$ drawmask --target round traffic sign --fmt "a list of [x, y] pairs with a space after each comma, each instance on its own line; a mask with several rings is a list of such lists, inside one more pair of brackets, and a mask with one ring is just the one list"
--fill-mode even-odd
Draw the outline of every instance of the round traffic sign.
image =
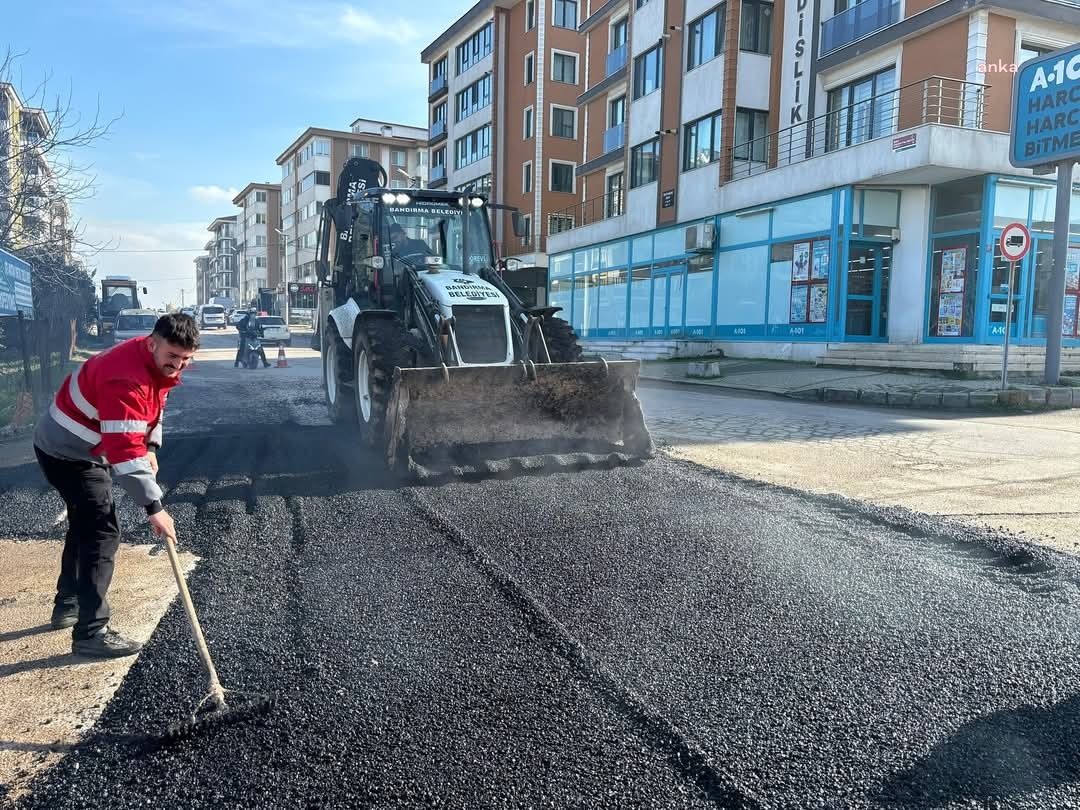
[[299, 288], [299, 285], [294, 283], [289, 285], [289, 290], [292, 292], [298, 292]]
[[1001, 253], [1007, 261], [1020, 261], [1028, 252], [1032, 242], [1030, 233], [1025, 225], [1013, 222], [1003, 228], [1000, 243]]

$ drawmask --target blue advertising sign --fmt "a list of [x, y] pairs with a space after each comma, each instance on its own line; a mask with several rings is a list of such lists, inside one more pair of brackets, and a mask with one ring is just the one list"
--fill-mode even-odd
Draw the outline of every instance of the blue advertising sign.
[[1080, 159], [1080, 43], [1024, 63], [1014, 77], [1010, 161], [1015, 167], [1029, 167], [1063, 161]]
[[16, 316], [21, 311], [26, 318], [32, 319], [34, 315], [32, 292], [32, 270], [29, 264], [0, 249], [0, 317]]

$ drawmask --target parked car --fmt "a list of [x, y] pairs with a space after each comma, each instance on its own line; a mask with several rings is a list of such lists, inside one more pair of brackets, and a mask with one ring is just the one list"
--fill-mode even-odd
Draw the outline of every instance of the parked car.
[[207, 329], [212, 328], [219, 329], [223, 329], [227, 328], [225, 309], [222, 305], [208, 304], [199, 307], [197, 320], [201, 329]]
[[238, 326], [240, 321], [251, 313], [251, 310], [241, 309], [235, 309], [230, 315], [228, 319], [230, 325], [234, 326]]
[[257, 331], [262, 342], [275, 345], [280, 342], [284, 342], [286, 346], [291, 346], [291, 332], [281, 317], [275, 316], [257, 316], [255, 320]]
[[152, 309], [124, 309], [116, 316], [111, 333], [111, 342], [116, 343], [135, 337], [148, 336], [153, 330], [159, 317], [156, 311]]
[[196, 311], [195, 307], [185, 307], [180, 310], [181, 314], [187, 315], [193, 318], [197, 317], [196, 316]]

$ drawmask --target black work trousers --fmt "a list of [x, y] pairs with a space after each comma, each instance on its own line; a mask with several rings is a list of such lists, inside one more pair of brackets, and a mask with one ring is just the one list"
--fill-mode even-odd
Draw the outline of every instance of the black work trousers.
[[35, 446], [35, 453], [46, 480], [59, 492], [67, 508], [68, 524], [55, 600], [57, 605], [78, 605], [78, 620], [72, 632], [75, 639], [90, 637], [109, 623], [110, 611], [106, 596], [113, 575], [115, 561], [120, 539], [120, 530], [111, 491], [112, 481], [108, 469], [90, 462], [61, 459], [49, 456]]

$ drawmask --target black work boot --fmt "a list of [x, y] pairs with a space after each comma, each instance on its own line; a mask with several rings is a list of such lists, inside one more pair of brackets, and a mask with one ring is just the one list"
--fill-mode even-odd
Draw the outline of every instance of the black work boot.
[[76, 655], [100, 658], [118, 658], [136, 654], [143, 648], [141, 643], [123, 636], [107, 627], [105, 627], [89, 638], [74, 639], [72, 645], [72, 653]]
[[54, 606], [51, 617], [50, 625], [54, 629], [65, 629], [73, 626], [77, 623], [78, 617], [78, 604], [74, 601], [58, 601]]

